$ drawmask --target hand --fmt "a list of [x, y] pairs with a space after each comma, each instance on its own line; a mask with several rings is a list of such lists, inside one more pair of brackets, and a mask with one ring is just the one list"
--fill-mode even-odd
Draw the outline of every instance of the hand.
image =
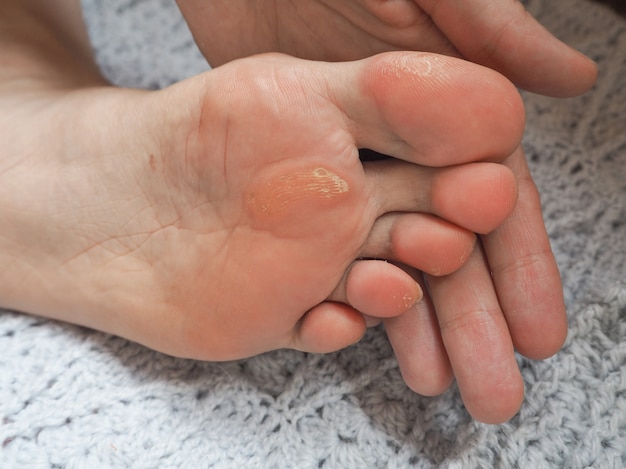
[[448, 276], [427, 278], [431, 300], [420, 303], [418, 307], [399, 317], [385, 320], [386, 329], [398, 358], [403, 376], [408, 385], [417, 392], [426, 395], [435, 395], [444, 391], [455, 376], [467, 409], [476, 419], [490, 423], [504, 422], [517, 412], [523, 399], [523, 383], [515, 360], [514, 349], [533, 360], [547, 358], [559, 350], [567, 334], [567, 324], [560, 277], [543, 223], [538, 192], [532, 180], [521, 148], [503, 163], [517, 176], [519, 193], [518, 204], [509, 218], [493, 232], [483, 237], [469, 260], [460, 270]]
[[233, 59], [264, 52], [275, 51], [313, 60], [340, 61], [352, 60], [391, 50], [418, 50], [456, 56], [498, 70], [517, 85], [527, 90], [553, 96], [571, 96], [580, 94], [591, 88], [596, 76], [596, 66], [587, 58], [558, 40], [526, 12], [522, 4], [515, 0], [342, 0], [294, 0], [290, 1], [262, 0], [251, 2], [243, 0], [177, 0], [180, 7], [203, 54], [214, 67]]

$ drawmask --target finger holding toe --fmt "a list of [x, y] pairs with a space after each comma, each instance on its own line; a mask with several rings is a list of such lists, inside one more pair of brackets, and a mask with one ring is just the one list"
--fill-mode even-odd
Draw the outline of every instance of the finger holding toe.
[[494, 282], [516, 349], [525, 356], [535, 359], [544, 359], [554, 354], [562, 347], [567, 335], [567, 319], [561, 279], [542, 217], [541, 202], [524, 156], [521, 150], [509, 159], [506, 164], [512, 168], [520, 182], [520, 199], [513, 213], [504, 224], [482, 239], [492, 272]]
[[404, 314], [396, 317], [384, 319], [385, 329], [397, 359], [402, 376], [406, 384], [416, 393], [427, 396], [434, 396], [443, 393], [451, 384], [453, 380], [452, 369], [441, 336], [433, 305], [427, 293], [426, 293], [422, 301], [418, 302], [408, 311]]

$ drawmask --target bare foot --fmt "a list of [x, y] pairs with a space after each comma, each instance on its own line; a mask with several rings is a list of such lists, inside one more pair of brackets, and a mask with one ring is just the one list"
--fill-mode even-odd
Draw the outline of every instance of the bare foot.
[[[8, 80], [0, 86], [0, 113], [3, 129], [1, 202], [4, 231], [0, 246], [0, 257], [6, 268], [0, 282], [1, 306], [74, 322], [128, 338], [170, 354], [212, 360], [238, 358], [285, 346], [318, 351], [355, 342], [363, 331], [363, 319], [353, 306], [326, 301], [344, 292], [347, 303], [362, 303], [367, 281], [379, 275], [353, 269], [355, 259], [381, 256], [421, 268], [405, 236], [387, 230], [389, 242], [367, 240], [380, 217], [391, 212], [409, 234], [416, 220], [398, 212], [430, 212], [472, 231], [487, 233], [503, 221], [516, 203], [516, 185], [511, 172], [499, 164], [481, 163], [436, 170], [398, 161], [360, 163], [357, 148], [367, 147], [414, 162], [440, 166], [507, 156], [518, 146], [523, 126], [522, 104], [513, 86], [494, 72], [458, 60], [411, 53], [396, 53], [347, 64], [319, 64], [275, 55], [241, 60], [157, 92], [105, 88], [65, 89], [22, 80]], [[456, 258], [426, 259], [435, 270], [462, 265], [458, 250], [450, 250]], [[319, 341], [321, 331], [336, 331], [337, 337]], [[467, 130], [468, 117], [482, 116]], [[417, 241], [429, 242], [427, 233]]]

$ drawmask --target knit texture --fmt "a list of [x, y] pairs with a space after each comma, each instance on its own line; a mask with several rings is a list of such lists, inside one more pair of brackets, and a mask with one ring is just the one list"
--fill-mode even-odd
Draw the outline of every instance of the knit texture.
[[[581, 98], [560, 100], [526, 94], [528, 125], [525, 144], [531, 167], [543, 197], [546, 222], [562, 273], [571, 329], [562, 352], [542, 362], [518, 358], [526, 386], [526, 399], [520, 413], [507, 423], [491, 427], [471, 420], [455, 387], [436, 399], [417, 396], [405, 387], [383, 329], [372, 329], [359, 344], [338, 353], [322, 356], [283, 350], [242, 361], [217, 364], [171, 358], [116, 337], [56, 322], [0, 311], [0, 468], [419, 468], [582, 468], [623, 469], [626, 461], [626, 22], [608, 9], [584, 0], [529, 0], [526, 8], [559, 37], [596, 59], [601, 69], [596, 89]], [[119, 85], [158, 88], [207, 68], [172, 0], [85, 0], [85, 11], [98, 60], [107, 77]]]

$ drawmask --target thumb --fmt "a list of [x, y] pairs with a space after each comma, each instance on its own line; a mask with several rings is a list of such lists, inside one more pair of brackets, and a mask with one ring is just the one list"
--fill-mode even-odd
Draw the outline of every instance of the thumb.
[[465, 58], [498, 71], [520, 87], [533, 92], [556, 97], [567, 97], [579, 95], [589, 90], [594, 84], [597, 74], [595, 63], [579, 52], [571, 48], [559, 40], [533, 18], [518, 0], [415, 0], [431, 17], [433, 21]]

